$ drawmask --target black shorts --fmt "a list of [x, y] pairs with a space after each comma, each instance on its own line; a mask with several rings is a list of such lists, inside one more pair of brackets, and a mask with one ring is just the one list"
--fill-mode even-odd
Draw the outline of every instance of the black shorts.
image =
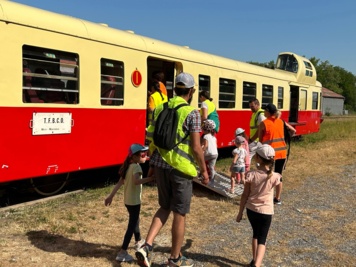
[[249, 220], [253, 230], [253, 238], [257, 240], [258, 244], [262, 244], [265, 245], [267, 237], [272, 220], [272, 215], [258, 213], [248, 209], [246, 209], [247, 212], [247, 216]]
[[[275, 160], [275, 163], [274, 172], [278, 173], [282, 175], [282, 171], [283, 172], [286, 160], [287, 159], [279, 159]], [[282, 178], [280, 180], [282, 183]]]
[[170, 210], [179, 214], [184, 215], [190, 212], [190, 208], [192, 193], [192, 179], [188, 179], [186, 175], [174, 169], [163, 169], [155, 166], [154, 171], [154, 175], [156, 180], [158, 191], [159, 204], [163, 209]]

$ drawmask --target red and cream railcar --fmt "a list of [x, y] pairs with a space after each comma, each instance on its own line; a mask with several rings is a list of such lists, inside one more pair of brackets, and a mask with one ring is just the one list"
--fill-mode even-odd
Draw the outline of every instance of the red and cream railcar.
[[[0, 32], [2, 40], [0, 54], [0, 121], [2, 130], [0, 134], [0, 183], [30, 178], [39, 177], [46, 183], [55, 175], [86, 169], [117, 165], [124, 161], [129, 145], [134, 142], [145, 143], [147, 93], [152, 73], [161, 69], [164, 73], [169, 96], [173, 95], [174, 76], [183, 71], [194, 74], [199, 90], [208, 90], [217, 108], [221, 122], [221, 128], [217, 136], [219, 147], [230, 147], [235, 128], [242, 127], [248, 131], [251, 112], [248, 107], [248, 101], [256, 96], [263, 104], [274, 102], [283, 112], [282, 117], [296, 127], [298, 134], [307, 134], [319, 131], [321, 117], [320, 106], [321, 85], [317, 82], [315, 69], [309, 60], [292, 53], [281, 53], [273, 70], [197, 51], [191, 49], [140, 36], [133, 33], [110, 28], [106, 26], [6, 1], [0, 1]], [[199, 108], [197, 93], [191, 104]]]

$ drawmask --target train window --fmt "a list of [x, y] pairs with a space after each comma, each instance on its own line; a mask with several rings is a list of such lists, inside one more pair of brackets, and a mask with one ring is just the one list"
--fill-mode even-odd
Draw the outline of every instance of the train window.
[[299, 110], [303, 110], [302, 111], [307, 109], [307, 90], [301, 90], [300, 93], [299, 106]]
[[284, 88], [280, 86], [278, 88], [278, 105], [277, 103], [278, 107], [276, 108], [280, 109], [283, 109], [284, 92]]
[[75, 104], [79, 103], [78, 71], [79, 58], [77, 54], [45, 48], [23, 45], [23, 103], [45, 103], [68, 104]]
[[313, 75], [313, 71], [307, 70], [306, 69], [305, 75], [308, 76], [312, 77]]
[[242, 108], [248, 108], [249, 110], [249, 101], [256, 98], [256, 83], [247, 82], [243, 82], [243, 89]]
[[227, 79], [223, 78], [219, 78], [219, 108], [235, 108], [236, 88], [236, 81], [234, 80]]
[[291, 72], [297, 73], [298, 71], [298, 62], [294, 56], [292, 55], [287, 55], [283, 54], [285, 55], [280, 55], [277, 60], [277, 69], [285, 70]]
[[267, 85], [263, 84], [262, 87], [262, 102], [261, 106], [264, 106], [268, 104], [269, 103], [273, 103], [273, 86], [271, 85]]
[[318, 109], [319, 100], [318, 97], [319, 96], [317, 92], [313, 92], [312, 95], [312, 109]]
[[[199, 91], [207, 91], [209, 94], [210, 96], [210, 76], [200, 75], [199, 76]], [[199, 108], [201, 105], [201, 103], [199, 99]]]
[[100, 99], [102, 105], [110, 105], [119, 106], [124, 104], [124, 66], [123, 62], [107, 59], [101, 59], [101, 92]]
[[312, 70], [312, 66], [311, 63], [310, 63], [306, 61], [304, 61], [304, 64], [306, 68]]

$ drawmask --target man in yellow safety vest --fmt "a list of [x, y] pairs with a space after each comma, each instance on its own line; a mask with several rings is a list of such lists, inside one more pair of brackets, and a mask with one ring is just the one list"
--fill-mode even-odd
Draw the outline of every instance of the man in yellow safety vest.
[[255, 154], [255, 151], [257, 147], [257, 142], [259, 141], [258, 136], [258, 127], [262, 121], [266, 119], [264, 115], [264, 110], [260, 107], [260, 103], [258, 99], [255, 98], [249, 101], [249, 106], [252, 112], [253, 112], [251, 116], [250, 123], [250, 132], [249, 141], [250, 159], [250, 161]]
[[[154, 164], [154, 174], [157, 184], [160, 207], [154, 215], [145, 243], [136, 253], [139, 266], [151, 267], [151, 263], [152, 247], [154, 239], [166, 222], [171, 212], [173, 213], [172, 234], [172, 244], [170, 257], [168, 260], [168, 266], [194, 266], [193, 260], [185, 258], [181, 253], [184, 238], [186, 214], [190, 212], [190, 205], [192, 194], [192, 179], [197, 176], [196, 163], [199, 167], [202, 181], [205, 185], [209, 182], [209, 178], [204, 159], [203, 151], [200, 144], [201, 118], [199, 111], [189, 105], [195, 90], [195, 83], [192, 74], [182, 72], [176, 77], [174, 91], [175, 89], [176, 96], [170, 99], [168, 103], [169, 108], [181, 107], [177, 109], [178, 119], [178, 124], [176, 136], [177, 145], [169, 150], [157, 147], [150, 159], [150, 165]], [[163, 111], [163, 105], [159, 105], [154, 111], [152, 121], [147, 130], [147, 139], [154, 143], [153, 137], [156, 123], [160, 113]]]

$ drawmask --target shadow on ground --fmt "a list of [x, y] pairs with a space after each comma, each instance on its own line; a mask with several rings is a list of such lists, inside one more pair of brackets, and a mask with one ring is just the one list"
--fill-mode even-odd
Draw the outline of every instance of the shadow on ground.
[[[70, 256], [77, 257], [86, 257], [105, 258], [112, 262], [114, 266], [120, 266], [120, 264], [116, 262], [115, 257], [117, 250], [117, 246], [110, 246], [103, 244], [95, 244], [84, 241], [72, 240], [64, 236], [52, 234], [44, 230], [39, 231], [30, 231], [26, 234], [30, 242], [37, 248], [50, 253], [58, 252], [62, 252]], [[186, 252], [193, 244], [193, 240], [188, 239], [186, 243], [182, 248], [182, 252], [186, 257], [194, 259], [197, 263], [196, 266], [202, 266], [208, 264], [215, 266], [225, 267], [232, 266], [245, 266], [244, 264], [222, 257], [218, 256]], [[154, 246], [154, 254], [163, 253], [169, 254], [171, 248], [167, 247]], [[151, 265], [154, 267], [162, 266], [155, 263]]]

